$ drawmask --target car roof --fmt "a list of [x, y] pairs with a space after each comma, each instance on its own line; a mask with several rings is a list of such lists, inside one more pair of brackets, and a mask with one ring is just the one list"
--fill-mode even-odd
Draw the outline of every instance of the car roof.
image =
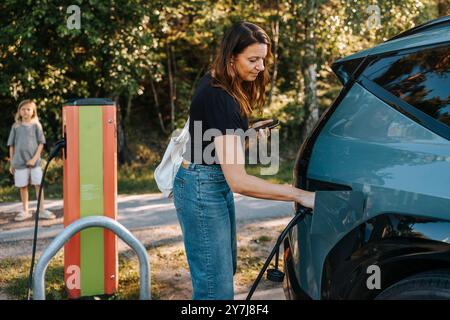
[[365, 57], [375, 55], [406, 49], [410, 49], [416, 47], [425, 46], [442, 43], [450, 42], [450, 15], [427, 22], [419, 26], [415, 27], [400, 34], [376, 46], [340, 59], [334, 62], [337, 64], [347, 61]]

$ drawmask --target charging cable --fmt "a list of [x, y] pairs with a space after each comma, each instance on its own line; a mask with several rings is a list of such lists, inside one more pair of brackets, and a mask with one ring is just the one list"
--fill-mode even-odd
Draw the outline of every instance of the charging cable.
[[49, 155], [47, 162], [45, 166], [41, 180], [39, 191], [38, 193], [37, 206], [35, 217], [34, 235], [33, 240], [32, 255], [30, 271], [28, 279], [27, 300], [31, 300], [31, 291], [33, 276], [33, 272], [35, 260], [36, 247], [38, 227], [40, 206], [42, 192], [44, 185], [44, 181], [47, 171], [48, 167], [50, 163], [60, 152], [61, 148], [65, 147], [66, 143], [65, 139], [59, 139], [55, 144]]
[[260, 281], [271, 261], [274, 255], [276, 254], [275, 263], [275, 268], [267, 270], [267, 278], [272, 281], [282, 282], [284, 278], [284, 273], [278, 269], [279, 249], [282, 242], [291, 228], [304, 219], [307, 214], [311, 214], [311, 209], [306, 208], [301, 206], [300, 208], [294, 217], [288, 224], [282, 232], [278, 238], [277, 241], [259, 274], [252, 286], [245, 300], [250, 300]]

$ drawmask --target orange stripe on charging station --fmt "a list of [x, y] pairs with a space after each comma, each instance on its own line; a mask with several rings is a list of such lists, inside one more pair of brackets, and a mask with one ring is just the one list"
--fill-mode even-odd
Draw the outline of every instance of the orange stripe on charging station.
[[[117, 141], [116, 136], [116, 110], [115, 106], [103, 106], [103, 181], [104, 203], [104, 215], [117, 221], [117, 162], [116, 145]], [[118, 284], [117, 238], [113, 232], [106, 230], [104, 232], [104, 246], [105, 250], [104, 259], [104, 289], [106, 294], [112, 294], [117, 290]]]
[[[66, 145], [67, 153], [64, 158], [63, 162], [64, 186], [64, 226], [67, 226], [80, 218], [80, 189], [79, 166], [79, 126], [78, 107], [65, 106], [63, 109], [63, 118], [66, 136]], [[80, 272], [80, 235], [78, 232], [64, 247], [64, 259], [65, 271], [69, 270], [73, 270], [73, 266], [77, 267]], [[80, 296], [80, 289], [68, 289], [68, 294], [70, 298], [76, 298]], [[73, 280], [73, 275], [64, 272], [64, 279], [67, 286], [69, 276]]]

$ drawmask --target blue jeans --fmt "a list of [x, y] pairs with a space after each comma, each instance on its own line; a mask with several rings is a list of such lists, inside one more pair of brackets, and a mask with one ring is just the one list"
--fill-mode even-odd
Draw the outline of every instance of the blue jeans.
[[189, 164], [188, 169], [181, 166], [175, 178], [173, 192], [177, 214], [182, 230], [186, 253], [191, 275], [193, 291], [192, 299], [199, 300], [213, 299], [218, 300], [230, 300], [234, 298], [233, 277], [236, 271], [236, 257], [237, 253], [235, 211], [233, 194], [228, 185], [221, 169], [220, 165], [205, 165]]

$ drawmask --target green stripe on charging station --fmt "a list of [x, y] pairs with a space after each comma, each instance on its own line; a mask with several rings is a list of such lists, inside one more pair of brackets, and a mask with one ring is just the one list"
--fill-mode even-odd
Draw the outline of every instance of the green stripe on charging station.
[[[79, 161], [80, 183], [80, 218], [97, 215], [103, 215], [103, 131], [102, 108], [95, 106], [83, 106], [79, 108]], [[104, 230], [101, 228], [91, 228], [81, 231], [80, 240], [80, 258], [81, 280], [81, 296], [89, 296], [104, 293]]]

